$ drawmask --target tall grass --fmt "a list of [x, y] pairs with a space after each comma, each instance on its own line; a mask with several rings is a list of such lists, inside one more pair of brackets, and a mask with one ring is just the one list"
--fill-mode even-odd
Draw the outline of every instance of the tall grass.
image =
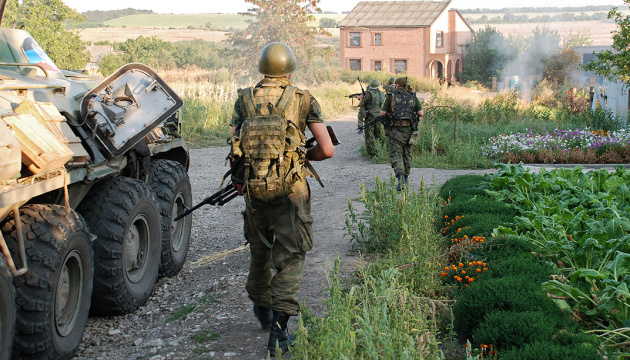
[[340, 259], [336, 259], [332, 275], [329, 280], [330, 299], [325, 302], [327, 313], [319, 319], [305, 308], [298, 333], [298, 343], [291, 353], [295, 359], [440, 359], [438, 319], [437, 302], [429, 298], [440, 292], [437, 276], [441, 267], [437, 259], [440, 251], [435, 231], [437, 195], [422, 184], [418, 193], [406, 190], [401, 194], [394, 189], [394, 178], [386, 182], [377, 177], [374, 190], [361, 187], [361, 201], [366, 209], [360, 213], [349, 203], [346, 219], [347, 236], [362, 250], [374, 255], [374, 261], [356, 272], [353, 283], [346, 287], [342, 286], [339, 277]]

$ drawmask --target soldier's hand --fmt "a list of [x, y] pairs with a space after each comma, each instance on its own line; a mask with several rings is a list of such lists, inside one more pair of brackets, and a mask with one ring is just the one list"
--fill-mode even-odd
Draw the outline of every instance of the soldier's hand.
[[237, 189], [237, 192], [239, 196], [243, 196], [244, 195], [243, 192], [243, 185], [241, 184], [236, 184], [234, 185]]

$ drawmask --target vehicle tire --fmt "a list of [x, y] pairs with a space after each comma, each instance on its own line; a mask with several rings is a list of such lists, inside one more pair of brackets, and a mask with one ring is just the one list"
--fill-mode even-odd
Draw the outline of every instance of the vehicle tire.
[[160, 219], [155, 197], [148, 184], [135, 179], [124, 177], [116, 177], [94, 186], [79, 206], [78, 211], [84, 216], [91, 230], [97, 237], [94, 243], [95, 265], [94, 288], [92, 299], [92, 312], [101, 315], [124, 314], [132, 312], [145, 303], [151, 293], [157, 277], [160, 260], [160, 248], [161, 244]]
[[4, 255], [0, 254], [0, 360], [9, 360], [11, 357], [13, 342], [15, 331], [15, 318], [16, 314], [15, 295], [15, 291], [12, 274], [8, 266]]
[[[66, 211], [63, 206], [34, 204], [21, 207], [21, 221], [27, 260], [28, 271], [23, 275], [14, 278], [16, 293], [16, 330], [13, 348], [13, 358], [69, 359], [76, 353], [81, 342], [89, 314], [93, 274], [93, 252], [89, 230], [84, 220], [73, 210]], [[12, 239], [10, 246], [12, 256], [18, 268], [22, 266], [20, 259], [14, 220], [10, 220], [3, 229]]]
[[159, 159], [151, 162], [149, 178], [149, 183], [157, 198], [161, 219], [162, 236], [161, 257], [159, 276], [171, 277], [179, 273], [186, 259], [191, 234], [192, 216], [187, 216], [176, 222], [172, 220], [178, 215], [185, 211], [185, 205], [190, 206], [192, 202], [191, 186], [187, 172], [182, 165], [175, 161]]

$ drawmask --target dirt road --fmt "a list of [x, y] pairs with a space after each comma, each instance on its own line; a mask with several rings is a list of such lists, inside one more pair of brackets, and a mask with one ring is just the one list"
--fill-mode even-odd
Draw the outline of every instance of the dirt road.
[[[220, 208], [205, 206], [194, 213], [192, 238], [187, 263], [180, 274], [172, 278], [159, 280], [148, 303], [133, 314], [113, 317], [91, 317], [77, 359], [245, 359], [265, 359], [268, 334], [260, 330], [251, 310], [251, 304], [244, 289], [249, 261], [249, 253], [242, 234], [242, 211], [244, 203], [241, 197]], [[311, 181], [315, 239], [314, 249], [307, 254], [305, 274], [300, 298], [317, 314], [323, 314], [327, 285], [326, 274], [335, 258], [339, 254], [344, 275], [351, 273], [359, 259], [357, 252], [353, 252], [350, 243], [344, 237], [344, 218], [349, 199], [355, 201], [362, 181], [370, 187], [376, 175], [389, 179], [391, 169], [389, 164], [374, 164], [363, 158], [359, 152], [362, 137], [356, 133], [356, 115], [352, 114], [326, 122], [336, 130], [340, 143], [332, 159], [314, 164], [326, 187], [322, 188], [315, 181]], [[225, 171], [224, 160], [228, 152], [227, 146], [192, 150], [190, 174], [194, 203], [217, 190]], [[428, 186], [441, 184], [453, 176], [468, 173], [485, 173], [494, 170], [455, 170], [413, 169], [410, 178], [411, 186], [418, 186], [423, 178]], [[296, 325], [292, 320], [289, 329], [295, 329]]]

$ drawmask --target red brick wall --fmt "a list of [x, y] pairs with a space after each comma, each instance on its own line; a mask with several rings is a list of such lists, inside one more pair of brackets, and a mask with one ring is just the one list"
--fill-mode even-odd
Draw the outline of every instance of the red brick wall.
[[[350, 59], [362, 59], [362, 71], [374, 71], [374, 61], [381, 61], [383, 71], [394, 72], [394, 60], [407, 60], [407, 74], [421, 77], [425, 77], [425, 65], [428, 59], [428, 54], [424, 52], [430, 48], [426, 43], [429, 39], [427, 35], [429, 28], [381, 28], [377, 29], [353, 28], [341, 28], [340, 32], [341, 52], [340, 50], [341, 68], [350, 70]], [[349, 32], [361, 32], [361, 47], [349, 47]], [[380, 33], [382, 45], [374, 45], [374, 33]]]

